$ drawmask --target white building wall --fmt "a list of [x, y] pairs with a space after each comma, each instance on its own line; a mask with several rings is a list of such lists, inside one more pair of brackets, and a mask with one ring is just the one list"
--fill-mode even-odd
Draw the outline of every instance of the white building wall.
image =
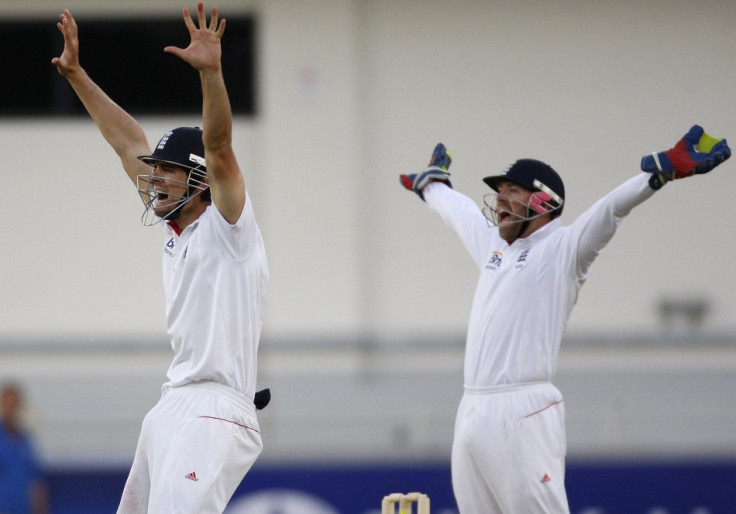
[[[565, 178], [568, 199], [562, 221], [569, 221], [604, 194], [636, 172], [641, 155], [670, 146], [695, 122], [736, 142], [733, 94], [736, 72], [728, 54], [736, 45], [736, 4], [711, 0], [695, 3], [678, 0], [600, 2], [527, 0], [519, 2], [415, 0], [224, 0], [218, 3], [222, 13], [253, 12], [258, 18], [259, 105], [257, 117], [236, 119], [233, 137], [267, 245], [273, 282], [264, 330], [264, 379], [275, 389], [302, 391], [306, 384], [283, 370], [278, 343], [383, 341], [462, 340], [477, 272], [454, 236], [415, 196], [399, 188], [398, 174], [422, 170], [436, 141], [444, 141], [454, 155], [453, 184], [479, 201], [485, 191], [480, 177], [497, 173], [518, 157], [536, 157], [550, 162]], [[93, 411], [103, 414], [107, 399], [120, 394], [121, 367], [135, 372], [123, 403], [127, 446], [111, 451], [112, 458], [130, 455], [139, 418], [155, 398], [168, 361], [164, 337], [158, 229], [140, 227], [141, 203], [105, 142], [88, 119], [0, 119], [3, 185], [0, 189], [0, 341], [3, 345], [44, 343], [42, 358], [0, 346], [2, 377], [27, 376], [42, 419], [56, 419], [48, 390], [88, 399], [64, 409], [72, 428]], [[664, 330], [656, 308], [662, 298], [706, 300], [712, 308], [700, 333], [730, 336], [736, 333], [731, 206], [728, 197], [736, 182], [733, 160], [710, 175], [671, 185], [633, 213], [597, 262], [569, 324], [568, 334], [659, 334]], [[179, 14], [180, 1], [67, 1], [77, 18], [112, 14]], [[703, 396], [733, 406], [732, 368], [694, 378]], [[57, 19], [59, 6], [54, 0], [9, 0], [4, 7], [9, 16]], [[336, 376], [329, 350], [310, 362], [318, 381], [345, 385], [361, 375]], [[647, 370], [635, 367], [637, 352], [625, 347], [615, 351], [643, 380], [621, 379], [662, 393], [665, 402], [673, 402], [679, 389], [646, 387]], [[172, 126], [198, 123], [194, 117], [140, 118], [151, 142]], [[618, 431], [607, 441], [571, 436], [571, 448], [592, 454], [615, 446]], [[717, 418], [716, 448], [732, 447], [733, 419]], [[569, 381], [583, 392], [589, 383], [585, 369], [604, 371], [607, 363], [594, 359]], [[44, 427], [52, 457], [67, 458], [55, 427]], [[267, 423], [301, 398], [285, 393], [263, 420]], [[686, 355], [666, 383], [690, 382]], [[154, 354], [117, 352], [133, 343], [154, 344]], [[453, 367], [434, 376], [460, 388], [459, 377]], [[611, 429], [621, 405], [613, 391], [608, 400]], [[80, 351], [77, 342], [99, 346], [101, 353]], [[647, 446], [641, 425], [631, 443]], [[451, 418], [455, 400], [449, 395], [444, 407]], [[696, 437], [699, 427], [689, 424], [684, 437]], [[357, 382], [367, 395], [375, 382]], [[580, 429], [574, 409], [568, 426]], [[694, 451], [712, 452], [691, 439]], [[566, 381], [564, 352], [559, 377]], [[717, 356], [692, 373], [719, 362]], [[656, 357], [641, 361], [657, 369]], [[727, 349], [722, 362], [733, 362]], [[112, 448], [103, 437], [99, 448]]]
[[[735, 41], [736, 4], [717, 2], [565, 2], [407, 1], [274, 0], [266, 2], [220, 2], [221, 13], [249, 11], [258, 15], [259, 115], [236, 121], [236, 144], [268, 247], [273, 285], [264, 333], [271, 338], [397, 336], [463, 332], [477, 272], [454, 237], [415, 197], [398, 186], [398, 173], [421, 171], [436, 141], [444, 141], [454, 154], [454, 186], [479, 201], [485, 190], [479, 178], [499, 171], [519, 156], [532, 156], [551, 162], [565, 177], [569, 197], [563, 218], [566, 222], [636, 171], [642, 154], [669, 147], [696, 121], [718, 136], [736, 134], [731, 96], [736, 71], [723, 56]], [[137, 226], [140, 207], [115, 158], [89, 120], [0, 119], [0, 132], [5, 150], [3, 162], [1, 284], [0, 335], [7, 338], [113, 338], [160, 337], [163, 332], [158, 263], [158, 232]], [[734, 274], [730, 272], [730, 203], [722, 199], [736, 181], [730, 162], [710, 176], [675, 184], [635, 211], [597, 263], [570, 323], [570, 331], [625, 330], [657, 331], [657, 302], [663, 297], [704, 297], [712, 307], [706, 328], [719, 332], [736, 330]], [[153, 12], [148, 3], [76, 1], [71, 6], [80, 18], [123, 10], [128, 14]], [[56, 20], [56, 4], [21, 1], [13, 12]], [[197, 119], [140, 119], [153, 142], [169, 127]], [[167, 8], [178, 17], [177, 2], [156, 3], [156, 14]]]

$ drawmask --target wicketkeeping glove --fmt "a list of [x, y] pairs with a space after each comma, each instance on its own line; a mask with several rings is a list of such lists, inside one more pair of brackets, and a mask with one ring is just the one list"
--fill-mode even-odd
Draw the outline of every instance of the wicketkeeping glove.
[[725, 139], [715, 138], [704, 132], [703, 128], [698, 125], [694, 125], [683, 138], [679, 140], [675, 146], [669, 150], [644, 156], [641, 161], [641, 170], [653, 174], [649, 181], [650, 188], [657, 190], [671, 180], [689, 177], [695, 174], [705, 174], [726, 160], [732, 155]]
[[400, 183], [408, 190], [414, 191], [424, 202], [423, 189], [430, 183], [436, 181], [441, 181], [452, 187], [451, 183], [449, 179], [450, 173], [447, 171], [451, 163], [452, 159], [451, 155], [447, 152], [445, 147], [442, 143], [438, 143], [434, 150], [428, 166], [425, 170], [418, 174], [400, 175]]

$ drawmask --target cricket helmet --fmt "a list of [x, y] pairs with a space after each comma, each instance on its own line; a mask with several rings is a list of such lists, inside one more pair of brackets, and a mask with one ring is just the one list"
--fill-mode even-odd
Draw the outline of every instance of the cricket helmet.
[[174, 195], [168, 196], [164, 199], [157, 198], [154, 176], [150, 174], [138, 175], [138, 188], [144, 199], [145, 210], [142, 217], [144, 225], [154, 224], [154, 209], [164, 207], [174, 207], [161, 219], [172, 220], [177, 219], [181, 211], [182, 207], [200, 193], [205, 201], [211, 201], [211, 195], [207, 181], [207, 174], [202, 130], [197, 127], [180, 127], [169, 131], [160, 139], [152, 154], [137, 157], [142, 161], [155, 168], [157, 162], [165, 163], [183, 168], [188, 171], [186, 186], [188, 191], [182, 196]]
[[179, 127], [167, 132], [159, 141], [154, 151], [151, 155], [146, 155], [137, 157], [142, 161], [152, 166], [157, 161], [164, 162], [185, 168], [191, 170], [196, 170], [206, 173], [206, 168], [204, 154], [204, 146], [202, 138], [203, 133], [201, 129], [197, 127]]
[[[498, 194], [498, 183], [507, 181], [517, 184], [531, 191], [544, 193], [550, 198], [545, 198], [544, 202], [550, 206], [546, 212], [551, 212], [554, 218], [562, 213], [565, 196], [564, 184], [560, 176], [550, 165], [538, 160], [526, 158], [518, 160], [511, 165], [500, 175], [484, 177], [483, 181]], [[534, 206], [529, 205], [540, 213]]]

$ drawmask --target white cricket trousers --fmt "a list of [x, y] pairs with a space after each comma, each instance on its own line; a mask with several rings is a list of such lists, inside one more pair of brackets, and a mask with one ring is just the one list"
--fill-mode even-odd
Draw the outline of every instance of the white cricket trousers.
[[564, 485], [566, 444], [564, 422], [564, 405], [561, 393], [550, 382], [479, 391], [465, 390], [457, 414], [452, 452], [452, 476], [454, 493], [461, 514], [569, 514], [569, 509]]
[[219, 514], [223, 512], [236, 489], [261, 452], [262, 443], [254, 405], [251, 401], [233, 389], [214, 382], [198, 382], [166, 390], [159, 401], [144, 419], [134, 460], [119, 505], [118, 514]]

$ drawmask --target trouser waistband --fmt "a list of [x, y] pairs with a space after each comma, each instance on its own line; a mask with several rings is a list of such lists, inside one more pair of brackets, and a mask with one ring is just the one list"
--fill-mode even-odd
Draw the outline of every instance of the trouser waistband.
[[514, 384], [502, 385], [487, 387], [470, 387], [466, 386], [463, 391], [467, 394], [476, 395], [495, 395], [508, 394], [522, 392], [532, 392], [538, 390], [544, 390], [554, 386], [549, 382], [544, 381], [542, 382], [533, 382]]

